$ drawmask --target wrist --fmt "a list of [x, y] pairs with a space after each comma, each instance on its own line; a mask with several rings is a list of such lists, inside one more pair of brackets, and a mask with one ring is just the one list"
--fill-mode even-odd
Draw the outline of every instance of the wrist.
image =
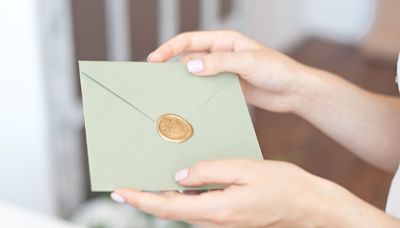
[[311, 188], [307, 194], [302, 197], [299, 204], [302, 208], [298, 208], [302, 213], [300, 220], [301, 227], [340, 227], [339, 225], [343, 219], [343, 217], [341, 214], [342, 209], [339, 202], [342, 200], [342, 196], [346, 190], [340, 186], [330, 181], [317, 177], [313, 178], [312, 190]]
[[304, 198], [302, 205], [303, 205], [303, 212], [302, 227], [333, 227], [337, 228], [344, 227], [358, 227], [352, 219], [359, 211], [356, 205], [359, 202], [355, 202], [353, 198], [357, 199], [343, 187], [331, 181], [316, 177], [313, 185], [313, 188], [307, 198]]
[[315, 210], [312, 218], [316, 225], [316, 227], [346, 227], [350, 224], [347, 220], [349, 215], [351, 216], [352, 213], [357, 212], [354, 208], [350, 208], [351, 203], [348, 196], [351, 195], [347, 190], [340, 186], [334, 183], [324, 179], [325, 182], [323, 187], [319, 189], [319, 197], [314, 206]]
[[302, 117], [307, 113], [305, 112], [310, 112], [314, 107], [318, 105], [318, 100], [324, 100], [324, 94], [329, 88], [330, 81], [329, 73], [321, 70], [304, 65], [299, 63], [299, 65], [296, 69], [294, 76], [296, 78], [296, 82], [294, 88], [294, 96], [292, 108], [292, 113], [293, 113]]
[[319, 197], [315, 197], [314, 202], [310, 203], [312, 209], [310, 212], [310, 223], [312, 227], [333, 227], [337, 228], [344, 227], [397, 227], [400, 222], [359, 198], [354, 195], [346, 189], [341, 186], [327, 180], [323, 180], [324, 184], [320, 185], [318, 193], [317, 193]]

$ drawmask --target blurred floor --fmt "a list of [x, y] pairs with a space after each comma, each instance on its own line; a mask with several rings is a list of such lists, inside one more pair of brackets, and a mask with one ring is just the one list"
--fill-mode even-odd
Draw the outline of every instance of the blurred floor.
[[[258, 109], [254, 111], [256, 131], [265, 158], [292, 162], [315, 174], [331, 180], [345, 187], [358, 196], [365, 200], [382, 209], [385, 207], [387, 195], [391, 180], [391, 175], [372, 167], [326, 136], [317, 129], [304, 120], [292, 114], [277, 114]], [[289, 54], [297, 60], [306, 64], [333, 72], [362, 87], [376, 92], [393, 95], [397, 94], [397, 88], [394, 81], [395, 69], [395, 59], [391, 61], [368, 57], [356, 48], [318, 39], [309, 39]]]

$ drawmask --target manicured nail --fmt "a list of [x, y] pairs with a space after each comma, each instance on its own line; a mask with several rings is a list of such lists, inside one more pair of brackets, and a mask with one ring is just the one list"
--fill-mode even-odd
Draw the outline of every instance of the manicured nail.
[[202, 60], [192, 60], [187, 63], [187, 69], [189, 72], [196, 73], [200, 72], [204, 70], [204, 64]]
[[120, 203], [124, 203], [125, 202], [124, 198], [120, 195], [114, 192], [112, 193], [111, 194], [111, 199], [115, 201], [116, 202]]
[[176, 171], [175, 177], [175, 181], [180, 181], [184, 179], [188, 176], [188, 169], [185, 169], [181, 170], [177, 172]]
[[147, 60], [149, 63], [153, 54], [153, 52], [152, 52], [148, 55]]

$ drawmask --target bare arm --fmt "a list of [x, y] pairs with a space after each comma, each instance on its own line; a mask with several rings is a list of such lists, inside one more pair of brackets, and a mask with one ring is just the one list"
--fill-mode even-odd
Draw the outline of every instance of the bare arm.
[[[397, 98], [374, 94], [357, 87], [332, 74], [305, 66], [285, 56], [267, 48], [237, 33], [230, 31], [213, 31], [186, 33], [175, 37], [157, 49], [148, 59], [152, 62], [163, 62], [174, 56], [184, 54], [183, 61], [187, 63], [189, 72], [201, 76], [211, 75], [221, 72], [234, 72], [239, 74], [247, 102], [270, 111], [296, 113], [317, 126], [323, 131], [367, 161], [387, 170], [394, 170], [400, 157], [395, 148], [399, 148], [400, 103]], [[212, 191], [198, 195], [188, 195], [172, 192], [157, 194], [127, 189], [116, 190], [111, 197], [120, 202], [125, 202], [151, 214], [167, 219], [182, 220], [207, 227], [395, 227], [399, 227], [399, 221], [363, 201], [336, 184], [308, 173], [298, 167], [285, 162], [270, 161], [226, 160], [224, 161], [203, 161], [191, 167], [185, 167], [176, 174], [175, 179], [180, 185], [192, 187], [208, 184], [224, 184], [228, 187], [220, 191]]]
[[120, 189], [113, 193], [113, 198], [120, 202], [124, 202], [148, 213], [170, 220], [181, 220], [204, 227], [304, 227], [327, 227], [338, 228], [357, 227], [366, 228], [385, 227], [389, 228], [399, 227], [399, 221], [361, 200], [343, 188], [331, 182], [310, 174], [295, 166], [284, 162], [271, 161], [225, 160], [223, 161], [203, 161], [187, 169], [182, 170], [176, 175], [175, 179], [179, 184], [192, 187], [207, 184], [224, 184], [229, 186], [225, 189], [220, 191], [212, 191], [198, 195], [187, 195], [174, 192], [163, 193], [159, 195], [153, 193], [143, 192], [131, 189]]
[[330, 73], [319, 70], [306, 67], [303, 73], [313, 76], [315, 80], [309, 80], [302, 90], [299, 103], [294, 110], [295, 113], [312, 123], [328, 135], [365, 160], [383, 169], [393, 172], [399, 163], [400, 157], [400, 98], [375, 94], [360, 88]]
[[267, 48], [256, 42], [238, 33], [230, 31], [212, 31], [210, 32], [194, 32], [182, 34], [170, 40], [154, 51], [149, 60], [153, 62], [162, 62], [178, 55], [183, 55], [183, 61], [188, 63], [188, 70], [199, 76], [205, 76], [227, 71], [239, 74], [247, 102], [261, 108], [276, 112], [294, 112], [313, 124], [335, 140], [365, 160], [387, 171], [394, 171], [400, 159], [400, 152], [396, 149], [400, 147], [400, 102], [398, 98], [379, 95], [364, 90], [348, 82], [333, 74], [303, 65], [284, 55]]

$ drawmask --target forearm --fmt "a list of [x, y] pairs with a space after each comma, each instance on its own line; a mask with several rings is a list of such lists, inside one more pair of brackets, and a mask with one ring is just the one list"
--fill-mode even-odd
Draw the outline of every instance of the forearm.
[[305, 119], [312, 123], [329, 136], [365, 160], [379, 167], [392, 172], [398, 166], [398, 162], [400, 158], [400, 99], [392, 97], [375, 94], [362, 89], [330, 73], [312, 68], [305, 67], [304, 71], [312, 80], [301, 86], [303, 90], [299, 92], [300, 96], [298, 104], [294, 112]]
[[333, 183], [329, 183], [326, 187], [330, 189], [324, 192], [316, 203], [316, 207], [314, 217], [314, 225], [322, 227], [333, 227], [337, 228], [344, 227], [372, 227], [400, 227], [400, 221], [386, 214], [382, 211], [376, 208], [355, 196], [344, 188]]

